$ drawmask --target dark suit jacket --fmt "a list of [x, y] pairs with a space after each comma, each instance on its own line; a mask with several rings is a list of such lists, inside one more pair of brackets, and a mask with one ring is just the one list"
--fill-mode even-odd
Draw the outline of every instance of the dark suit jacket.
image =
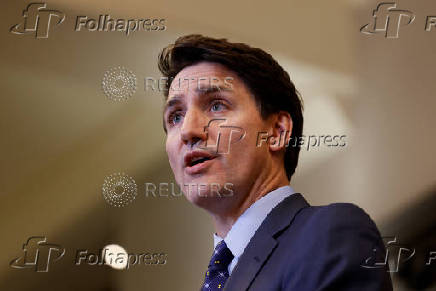
[[385, 248], [379, 232], [376, 226], [369, 216], [360, 208], [353, 204], [347, 203], [337, 203], [324, 206], [310, 206], [300, 193], [295, 193], [285, 199], [272, 210], [256, 232], [250, 241], [225, 285], [224, 291], [276, 291], [281, 290], [286, 291], [339, 290], [360, 290], [365, 291], [392, 290], [392, 284], [387, 267], [371, 268], [362, 267], [368, 258], [374, 257], [374, 248], [378, 251], [379, 257], [384, 258]]

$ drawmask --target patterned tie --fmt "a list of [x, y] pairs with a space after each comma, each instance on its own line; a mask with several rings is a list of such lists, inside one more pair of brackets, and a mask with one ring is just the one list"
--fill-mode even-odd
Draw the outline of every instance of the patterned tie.
[[229, 276], [228, 270], [228, 266], [233, 259], [233, 255], [227, 246], [223, 239], [217, 245], [215, 249], [209, 264], [208, 269], [205, 276], [205, 280], [203, 285], [200, 291], [209, 291], [222, 290], [224, 287], [224, 285]]

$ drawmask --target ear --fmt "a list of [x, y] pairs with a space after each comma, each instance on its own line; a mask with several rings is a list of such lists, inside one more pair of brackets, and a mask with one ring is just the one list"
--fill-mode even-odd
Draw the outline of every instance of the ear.
[[285, 148], [289, 143], [290, 138], [292, 133], [292, 129], [293, 125], [291, 116], [290, 116], [289, 112], [284, 111], [280, 111], [280, 112], [274, 115], [272, 133], [269, 138], [270, 144], [269, 142], [269, 147], [271, 151], [280, 151]]

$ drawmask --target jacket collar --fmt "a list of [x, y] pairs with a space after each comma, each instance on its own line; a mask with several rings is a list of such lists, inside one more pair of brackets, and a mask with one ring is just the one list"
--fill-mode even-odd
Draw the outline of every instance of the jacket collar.
[[247, 290], [258, 272], [269, 256], [276, 247], [278, 243], [276, 239], [281, 233], [285, 229], [291, 224], [296, 214], [303, 208], [310, 206], [300, 193], [295, 193], [286, 198], [271, 211], [254, 235], [244, 251], [231, 275], [225, 285], [224, 291], [239, 290], [237, 291]]

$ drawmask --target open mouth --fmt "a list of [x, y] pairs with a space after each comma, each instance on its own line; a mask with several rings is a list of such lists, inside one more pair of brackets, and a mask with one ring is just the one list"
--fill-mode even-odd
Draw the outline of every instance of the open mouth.
[[206, 151], [200, 150], [194, 150], [194, 151], [187, 153], [184, 157], [184, 166], [188, 174], [198, 174], [205, 171], [211, 166], [211, 161], [217, 157], [217, 155], [215, 155]]
[[200, 157], [192, 159], [190, 163], [189, 162], [189, 167], [192, 167], [198, 164], [200, 164], [206, 161], [211, 160], [211, 158], [207, 157]]

